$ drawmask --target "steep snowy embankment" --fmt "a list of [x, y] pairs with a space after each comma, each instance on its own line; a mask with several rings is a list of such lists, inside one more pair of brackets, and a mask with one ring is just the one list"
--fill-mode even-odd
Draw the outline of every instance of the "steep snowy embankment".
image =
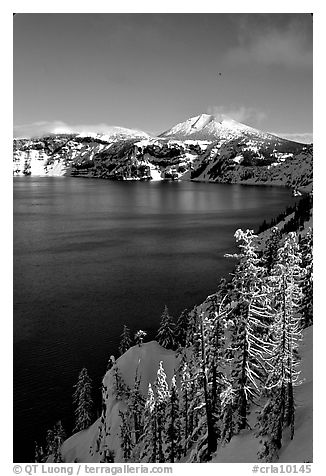
[[[105, 449], [113, 450], [115, 454], [115, 462], [123, 462], [120, 446], [120, 420], [119, 411], [126, 410], [125, 402], [116, 395], [114, 369], [110, 369], [106, 374], [103, 380], [104, 390], [104, 409], [103, 418], [99, 419], [88, 429], [75, 434], [65, 441], [62, 447], [62, 454], [65, 462], [100, 462]], [[312, 383], [313, 379], [312, 366], [313, 344], [313, 327], [304, 330], [304, 336], [300, 347], [301, 363], [301, 382], [295, 389], [295, 398], [297, 409], [295, 420], [295, 435], [292, 441], [285, 432], [282, 448], [280, 452], [279, 462], [303, 462], [312, 461], [312, 408], [313, 400]], [[131, 348], [117, 360], [117, 366], [125, 384], [133, 389], [136, 374], [141, 380], [140, 390], [145, 397], [149, 383], [154, 384], [160, 360], [162, 362], [169, 383], [179, 364], [175, 352], [162, 348], [157, 342], [153, 341], [139, 346], [135, 346]], [[250, 422], [252, 430], [243, 431], [238, 435], [233, 437], [229, 444], [219, 449], [211, 462], [216, 463], [240, 462], [245, 463], [256, 462], [259, 443], [254, 430], [256, 419], [255, 408], [251, 413]]]
[[[301, 384], [295, 388], [295, 400], [297, 409], [295, 419], [295, 433], [292, 441], [286, 433], [283, 441], [283, 445], [280, 451], [280, 455], [277, 462], [287, 462], [300, 463], [313, 461], [313, 450], [312, 446], [313, 436], [313, 370], [312, 366], [313, 362], [313, 327], [311, 326], [304, 331], [304, 337], [300, 347], [301, 362], [300, 366], [301, 370]], [[239, 435], [233, 437], [229, 444], [224, 447], [219, 448], [215, 456], [212, 460], [213, 463], [248, 463], [257, 462], [257, 451], [259, 447], [259, 440], [255, 437], [254, 426], [257, 417], [253, 414], [251, 422], [252, 430], [241, 431]]]
[[[115, 461], [119, 462], [123, 461], [120, 448], [120, 426], [121, 420], [118, 412], [125, 410], [126, 406], [122, 399], [117, 398], [115, 391], [116, 386], [115, 382], [114, 369], [110, 369], [103, 378], [104, 394], [104, 421], [99, 419], [88, 429], [78, 433], [66, 440], [62, 447], [62, 454], [65, 462], [100, 462], [104, 450], [108, 448], [114, 451], [115, 455]], [[128, 387], [133, 388], [136, 375], [141, 378], [140, 391], [146, 397], [149, 383], [153, 384], [155, 380], [160, 361], [162, 361], [169, 383], [178, 365], [178, 361], [174, 352], [163, 348], [156, 341], [152, 341], [139, 346], [135, 346], [131, 348], [116, 361], [117, 367], [122, 377], [124, 382]]]
[[274, 158], [275, 161], [267, 165], [260, 164], [259, 159], [251, 159], [251, 161], [257, 161], [257, 165], [245, 165], [243, 154], [246, 151], [240, 147], [230, 143], [226, 143], [219, 149], [217, 153], [206, 162], [203, 167], [199, 168], [199, 173], [194, 173], [192, 179], [196, 181], [223, 183], [238, 183], [246, 185], [271, 185], [286, 186], [295, 188], [299, 188], [307, 192], [312, 190], [313, 170], [313, 156], [312, 147], [307, 147], [303, 150], [288, 157], [287, 154], [278, 154], [278, 158]]

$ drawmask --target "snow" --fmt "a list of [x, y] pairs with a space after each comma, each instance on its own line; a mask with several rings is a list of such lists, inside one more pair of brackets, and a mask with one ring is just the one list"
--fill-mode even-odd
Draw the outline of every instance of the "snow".
[[200, 115], [192, 117], [183, 122], [177, 124], [168, 130], [161, 134], [161, 137], [173, 137], [176, 139], [182, 139], [186, 140], [193, 139], [210, 141], [217, 140], [229, 140], [238, 138], [244, 135], [254, 135], [255, 137], [259, 136], [262, 140], [265, 139], [272, 138], [273, 136], [236, 121], [226, 116], [222, 115], [218, 119], [213, 115], [201, 114]]
[[[302, 192], [308, 192], [312, 190], [312, 183], [313, 161], [312, 149], [306, 150], [296, 154], [284, 162], [279, 163], [277, 167], [259, 166], [261, 167], [244, 167], [239, 164], [234, 163], [234, 167], [226, 169], [219, 175], [214, 173], [211, 175], [209, 170], [214, 170], [216, 163], [221, 160], [228, 161], [233, 150], [232, 144], [227, 143], [222, 145], [217, 158], [211, 153], [211, 160], [206, 168], [194, 181], [232, 183], [237, 183], [245, 185], [286, 186], [294, 188]], [[252, 176], [248, 179], [245, 172], [249, 170], [252, 172]]]
[[[295, 400], [297, 407], [295, 421], [295, 432], [293, 440], [290, 440], [286, 434], [283, 440], [283, 445], [280, 451], [278, 462], [282, 462], [301, 463], [313, 460], [312, 435], [312, 425], [313, 421], [312, 416], [313, 395], [312, 388], [313, 374], [312, 370], [313, 354], [313, 327], [311, 326], [304, 331], [304, 337], [299, 350], [302, 359], [300, 365], [301, 373], [300, 377], [302, 384], [295, 388]], [[257, 452], [259, 441], [255, 436], [253, 430], [244, 430], [238, 435], [233, 437], [229, 444], [218, 449], [215, 456], [212, 459], [211, 463], [250, 463], [257, 462]]]
[[[153, 384], [155, 380], [160, 361], [162, 361], [168, 382], [171, 382], [173, 376], [178, 366], [178, 360], [174, 351], [168, 350], [161, 347], [156, 341], [152, 341], [139, 346], [131, 347], [127, 352], [117, 359], [116, 363], [125, 383], [132, 388], [134, 384], [136, 374], [141, 377], [140, 390], [146, 397], [149, 383]], [[62, 447], [62, 453], [65, 462], [73, 462], [77, 459], [80, 462], [100, 462], [101, 457], [99, 451], [96, 451], [96, 442], [98, 438], [100, 426], [100, 418], [88, 429], [77, 433], [65, 441]], [[116, 461], [122, 461], [120, 446], [120, 420], [119, 411], [126, 408], [125, 403], [121, 400], [117, 400], [114, 391], [114, 377], [113, 368], [104, 375], [103, 384], [107, 389], [106, 398], [106, 415], [105, 422], [106, 426], [109, 430], [104, 442], [110, 449], [115, 451]]]
[[242, 161], [243, 157], [242, 155], [239, 155], [232, 159], [234, 161], [232, 162], [238, 163], [238, 164]]
[[[313, 376], [312, 369], [313, 347], [313, 327], [304, 330], [304, 337], [299, 349], [301, 357], [300, 368], [300, 385], [295, 388], [295, 400], [297, 405], [294, 440], [290, 440], [286, 432], [283, 441], [283, 445], [277, 462], [285, 462], [298, 463], [312, 461], [312, 386]], [[146, 397], [149, 383], [153, 384], [155, 380], [160, 361], [162, 360], [169, 384], [178, 366], [178, 359], [173, 351], [164, 349], [155, 340], [139, 346], [135, 346], [131, 348], [116, 361], [119, 371], [128, 387], [133, 387], [136, 374], [141, 377], [140, 391]], [[75, 462], [100, 462], [101, 457], [97, 442], [101, 426], [99, 418], [89, 429], [77, 433], [65, 441], [62, 448], [62, 454], [66, 463]], [[127, 409], [125, 403], [121, 400], [117, 400], [114, 391], [114, 377], [113, 368], [104, 375], [103, 384], [107, 388], [106, 399], [106, 414], [105, 423], [108, 433], [101, 445], [105, 445], [115, 452], [115, 462], [122, 461], [120, 446], [120, 420], [119, 411]], [[211, 463], [251, 463], [257, 461], [257, 453], [259, 442], [255, 435], [253, 430], [246, 430], [233, 437], [229, 444], [218, 449]], [[250, 421], [253, 429], [256, 417], [256, 412], [252, 411]]]
[[152, 176], [152, 181], [160, 181], [162, 180], [161, 171], [154, 166], [151, 166], [150, 170], [151, 178]]
[[137, 137], [150, 138], [150, 135], [145, 132], [139, 130], [126, 128], [117, 126], [110, 126], [105, 134], [101, 134], [96, 132], [90, 132], [84, 131], [77, 135], [78, 138], [87, 138], [100, 139], [104, 141], [111, 142], [114, 137], [118, 136]]

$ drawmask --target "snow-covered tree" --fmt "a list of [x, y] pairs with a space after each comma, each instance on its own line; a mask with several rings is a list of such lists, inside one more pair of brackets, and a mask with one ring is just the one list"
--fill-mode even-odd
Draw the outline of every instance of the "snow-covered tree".
[[185, 352], [182, 357], [179, 370], [181, 382], [180, 397], [180, 407], [181, 429], [181, 443], [183, 451], [183, 455], [186, 456], [189, 446], [189, 438], [192, 433], [193, 429], [193, 415], [191, 409], [191, 404], [193, 401], [193, 396], [194, 382], [191, 376], [189, 368], [189, 364], [187, 360], [187, 353]]
[[159, 366], [157, 373], [156, 379], [154, 384], [155, 392], [156, 422], [157, 420], [157, 445], [158, 451], [157, 451], [159, 463], [164, 463], [165, 461], [164, 453], [163, 449], [165, 441], [164, 426], [166, 413], [166, 409], [169, 398], [169, 389], [167, 381], [167, 377], [163, 366], [163, 362], [161, 360]]
[[131, 419], [131, 425], [133, 437], [133, 441], [136, 446], [140, 437], [143, 431], [143, 421], [142, 417], [144, 409], [145, 400], [140, 391], [140, 378], [137, 371], [135, 375], [134, 386], [129, 392], [129, 397], [127, 402], [129, 418]]
[[[207, 315], [203, 312], [202, 308], [196, 308], [196, 315], [197, 330], [194, 334], [194, 342], [190, 353], [188, 370], [189, 368], [191, 387], [191, 399], [189, 403], [188, 415], [191, 417], [191, 423], [192, 429], [186, 442], [193, 447], [190, 455], [189, 462], [196, 462], [207, 461], [216, 448], [216, 437], [212, 409], [212, 398], [209, 377], [208, 357], [207, 353], [209, 336], [211, 329], [211, 323]], [[184, 396], [184, 391], [189, 385], [185, 386], [183, 381], [181, 387], [181, 395]]]
[[167, 404], [166, 415], [166, 440], [165, 461], [173, 463], [179, 460], [181, 453], [181, 424], [180, 419], [179, 396], [175, 374], [172, 379], [170, 392]]
[[302, 281], [301, 287], [302, 291], [302, 303], [301, 310], [303, 327], [309, 327], [313, 322], [313, 232], [311, 228], [309, 228], [305, 236], [301, 239], [300, 244], [300, 249], [302, 256], [302, 261], [301, 265], [305, 273], [305, 277]]
[[170, 349], [175, 349], [176, 345], [175, 332], [175, 325], [173, 320], [169, 313], [167, 306], [165, 306], [164, 310], [161, 317], [160, 326], [156, 338], [157, 342], [163, 347]]
[[135, 334], [134, 338], [137, 345], [140, 346], [143, 344], [143, 341], [147, 334], [146, 332], [142, 330], [138, 330]]
[[140, 441], [141, 447], [141, 461], [149, 463], [154, 463], [158, 461], [157, 457], [158, 453], [157, 429], [156, 406], [155, 398], [152, 386], [149, 383], [147, 397], [144, 410], [144, 430]]
[[208, 385], [210, 394], [211, 410], [215, 436], [217, 440], [219, 437], [218, 422], [220, 418], [221, 407], [220, 394], [223, 389], [226, 357], [225, 354], [225, 329], [229, 311], [224, 305], [226, 300], [226, 296], [223, 297], [218, 293], [212, 295], [207, 298], [207, 316], [206, 321], [207, 333], [204, 344], [205, 344], [207, 359]]
[[114, 451], [108, 448], [105, 448], [103, 452], [102, 457], [100, 461], [100, 463], [113, 463], [114, 461], [115, 455]]
[[302, 323], [298, 308], [301, 302], [301, 283], [303, 272], [301, 266], [301, 255], [298, 244], [296, 233], [290, 232], [287, 237], [283, 246], [279, 249], [278, 260], [271, 273], [270, 282], [274, 298], [275, 317], [269, 338], [269, 348], [265, 348], [265, 363], [269, 366], [269, 370], [265, 385], [266, 403], [260, 414], [258, 433], [261, 438], [262, 447], [258, 456], [266, 461], [274, 461], [282, 444], [283, 426], [289, 427], [291, 440], [294, 434], [295, 405], [293, 387], [297, 384], [299, 377], [299, 371], [298, 366], [299, 362], [297, 350], [302, 336]]
[[120, 429], [120, 438], [124, 461], [126, 462], [130, 461], [130, 459], [134, 445], [132, 439], [132, 431], [131, 422], [126, 412], [119, 411], [119, 415], [121, 420]]
[[220, 395], [221, 403], [221, 431], [220, 440], [222, 444], [228, 443], [234, 435], [234, 423], [233, 414], [235, 407], [235, 400], [236, 394], [233, 388], [231, 382], [228, 381]]
[[124, 400], [129, 397], [130, 391], [129, 387], [126, 384], [122, 376], [117, 364], [113, 367], [114, 383], [114, 390], [115, 398], [118, 400]]
[[108, 361], [107, 365], [106, 372], [110, 370], [114, 365], [116, 361], [114, 355], [111, 355]]
[[51, 459], [51, 461], [55, 463], [59, 463], [63, 462], [61, 452], [61, 447], [66, 438], [66, 434], [63, 428], [61, 421], [58, 421], [53, 428], [47, 431], [46, 440], [46, 447], [45, 456], [44, 460]]
[[232, 317], [235, 321], [234, 332], [231, 345], [233, 354], [231, 375], [232, 387], [235, 394], [235, 402], [234, 423], [236, 433], [248, 426], [248, 412], [250, 402], [260, 393], [263, 376], [262, 353], [264, 349], [264, 342], [261, 337], [267, 331], [272, 312], [268, 303], [268, 296], [263, 286], [265, 275], [265, 269], [261, 266], [255, 241], [256, 237], [252, 230], [237, 230], [235, 237], [241, 250], [240, 254], [234, 255], [239, 261], [235, 271], [232, 283], [234, 290], [234, 295], [237, 303], [232, 313]]
[[123, 327], [123, 331], [121, 335], [121, 339], [120, 343], [119, 350], [120, 355], [124, 354], [131, 346], [131, 341], [130, 330], [125, 324]]
[[86, 368], [83, 368], [78, 376], [78, 380], [76, 385], [74, 385], [75, 391], [73, 395], [73, 402], [76, 406], [75, 411], [75, 426], [73, 431], [75, 432], [83, 430], [89, 427], [92, 421], [92, 413], [93, 403], [91, 394], [92, 392], [92, 383], [91, 379], [88, 374]]
[[42, 446], [40, 446], [36, 441], [35, 443], [34, 458], [34, 462], [36, 463], [40, 463], [44, 462], [46, 457]]

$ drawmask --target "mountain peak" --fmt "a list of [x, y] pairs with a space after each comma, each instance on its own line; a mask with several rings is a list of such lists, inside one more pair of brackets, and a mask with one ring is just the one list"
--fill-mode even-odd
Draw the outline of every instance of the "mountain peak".
[[162, 133], [160, 137], [182, 140], [188, 139], [214, 141], [222, 139], [232, 140], [245, 135], [252, 134], [266, 137], [269, 135], [236, 121], [222, 113], [217, 116], [210, 114], [202, 113], [202, 114], [192, 117], [183, 122], [177, 124], [168, 130]]

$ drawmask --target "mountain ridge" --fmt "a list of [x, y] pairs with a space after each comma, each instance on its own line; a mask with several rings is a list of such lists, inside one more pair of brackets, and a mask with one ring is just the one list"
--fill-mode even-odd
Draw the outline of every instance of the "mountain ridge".
[[263, 132], [224, 116], [218, 121], [214, 115], [200, 114], [174, 126], [158, 136], [150, 136], [140, 131], [118, 127], [110, 129], [109, 134], [101, 134], [94, 132], [83, 132], [79, 134], [54, 134], [32, 139], [13, 139], [13, 172], [15, 176], [28, 175], [51, 176], [69, 175], [120, 180], [194, 180], [230, 183], [239, 183], [284, 185], [297, 188], [312, 183], [312, 146], [291, 141]]
[[131, 138], [178, 140], [199, 140], [212, 142], [219, 140], [229, 140], [236, 139], [243, 136], [254, 137], [261, 140], [280, 141], [285, 141], [297, 144], [305, 144], [281, 137], [274, 133], [266, 132], [235, 120], [228, 116], [223, 114], [217, 116], [212, 114], [200, 113], [174, 125], [164, 131], [157, 134], [152, 134], [142, 130], [119, 126], [109, 126], [105, 133], [92, 130], [73, 132], [57, 133], [51, 132], [31, 137], [14, 137], [14, 140], [36, 140], [45, 137], [66, 136], [83, 138], [82, 137], [96, 138], [109, 141], [113, 139], [120, 140]]

